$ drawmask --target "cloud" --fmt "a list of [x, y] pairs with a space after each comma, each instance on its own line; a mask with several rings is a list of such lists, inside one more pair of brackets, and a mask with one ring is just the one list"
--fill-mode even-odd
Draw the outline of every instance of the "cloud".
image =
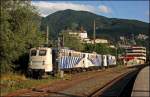
[[108, 9], [108, 7], [104, 5], [101, 5], [98, 7], [100, 12], [103, 13], [110, 13], [111, 11], [109, 7]]
[[46, 16], [57, 11], [62, 10], [69, 9], [81, 11], [87, 11], [98, 14], [103, 13], [110, 13], [111, 11], [107, 6], [103, 5], [98, 6], [98, 7], [90, 5], [80, 4], [68, 2], [54, 2], [38, 1], [34, 1], [33, 0], [32, 5], [36, 6], [38, 11], [39, 11], [40, 15], [45, 17]]
[[148, 10], [145, 14], [148, 16], [150, 15]]
[[32, 6], [33, 5], [37, 7], [39, 12], [42, 16], [46, 16], [57, 11], [61, 10], [70, 9], [82, 11], [87, 11], [95, 13], [97, 12], [97, 10], [94, 6], [81, 4], [70, 3], [66, 2], [50, 2], [40, 1], [38, 2], [32, 2]]

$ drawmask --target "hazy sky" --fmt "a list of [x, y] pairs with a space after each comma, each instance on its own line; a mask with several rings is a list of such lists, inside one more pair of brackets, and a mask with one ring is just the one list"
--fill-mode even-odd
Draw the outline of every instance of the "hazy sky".
[[37, 0], [33, 1], [32, 0], [32, 4], [36, 6], [37, 6], [39, 12], [42, 16], [46, 16], [57, 11], [62, 10], [68, 9], [79, 10], [89, 11], [96, 14], [106, 16], [110, 18], [115, 18], [130, 19], [134, 19], [146, 22], [149, 22], [149, 1], [108, 1], [110, 0], [102, 1], [69, 1], [35, 1]]

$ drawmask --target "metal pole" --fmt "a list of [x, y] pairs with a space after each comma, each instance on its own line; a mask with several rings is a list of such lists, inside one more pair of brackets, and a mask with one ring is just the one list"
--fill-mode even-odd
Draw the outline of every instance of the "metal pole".
[[64, 35], [62, 33], [62, 47], [64, 47]]
[[58, 45], [57, 43], [58, 47], [58, 53], [57, 51], [58, 61], [57, 59], [58, 63], [57, 61], [58, 65], [58, 72], [60, 72], [59, 59], [60, 61], [60, 53], [59, 55], [60, 51], [60, 37], [58, 35]]
[[94, 45], [95, 43], [95, 19], [94, 21], [94, 29], [93, 33]]
[[48, 46], [49, 41], [48, 43], [49, 33], [49, 28], [47, 24], [47, 28], [46, 37], [46, 43]]
[[57, 52], [58, 56], [57, 54], [58, 58], [58, 61], [57, 59], [58, 62], [57, 61], [58, 68], [58, 73], [60, 76], [60, 78], [63, 78], [64, 76], [64, 72], [60, 69], [60, 65], [59, 61], [61, 57], [60, 54], [60, 48], [61, 50], [60, 41], [61, 43], [60, 38], [58, 34], [58, 54]]
[[116, 45], [116, 65], [118, 62], [118, 49]]

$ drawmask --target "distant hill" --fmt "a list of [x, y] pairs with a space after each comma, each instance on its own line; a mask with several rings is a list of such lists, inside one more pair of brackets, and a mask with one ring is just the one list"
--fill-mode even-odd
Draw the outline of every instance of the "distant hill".
[[51, 14], [44, 18], [42, 18], [41, 23], [41, 30], [45, 31], [46, 30], [46, 26], [48, 23], [50, 33], [50, 37], [52, 38], [56, 38], [56, 36], [60, 31], [69, 27], [75, 26], [76, 27], [83, 26], [86, 31], [87, 31], [89, 36], [92, 36], [93, 30], [93, 20], [97, 21], [96, 22], [96, 36], [99, 37], [103, 37], [114, 41], [118, 40], [120, 36], [124, 36], [131, 37], [132, 34], [136, 35], [140, 33], [142, 33], [146, 35], [148, 35], [148, 31], [149, 23], [141, 22], [143, 21], [133, 20], [124, 19], [110, 18], [94, 14], [90, 12], [84, 11], [77, 11], [68, 9], [66, 10], [60, 11], [54, 12], [56, 13]]

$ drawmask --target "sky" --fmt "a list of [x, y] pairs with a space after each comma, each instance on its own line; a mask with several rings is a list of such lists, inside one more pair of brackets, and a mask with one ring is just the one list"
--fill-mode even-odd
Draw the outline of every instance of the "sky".
[[31, 2], [32, 4], [33, 5], [37, 7], [37, 11], [38, 11], [40, 15], [44, 17], [57, 11], [68, 9], [70, 9], [80, 11], [87, 11], [100, 15], [105, 16], [111, 18], [131, 19], [134, 19], [146, 22], [149, 22], [149, 1], [115, 1], [106, 0], [102, 1], [95, 0], [95, 1], [61, 1], [35, 1], [35, 0]]

